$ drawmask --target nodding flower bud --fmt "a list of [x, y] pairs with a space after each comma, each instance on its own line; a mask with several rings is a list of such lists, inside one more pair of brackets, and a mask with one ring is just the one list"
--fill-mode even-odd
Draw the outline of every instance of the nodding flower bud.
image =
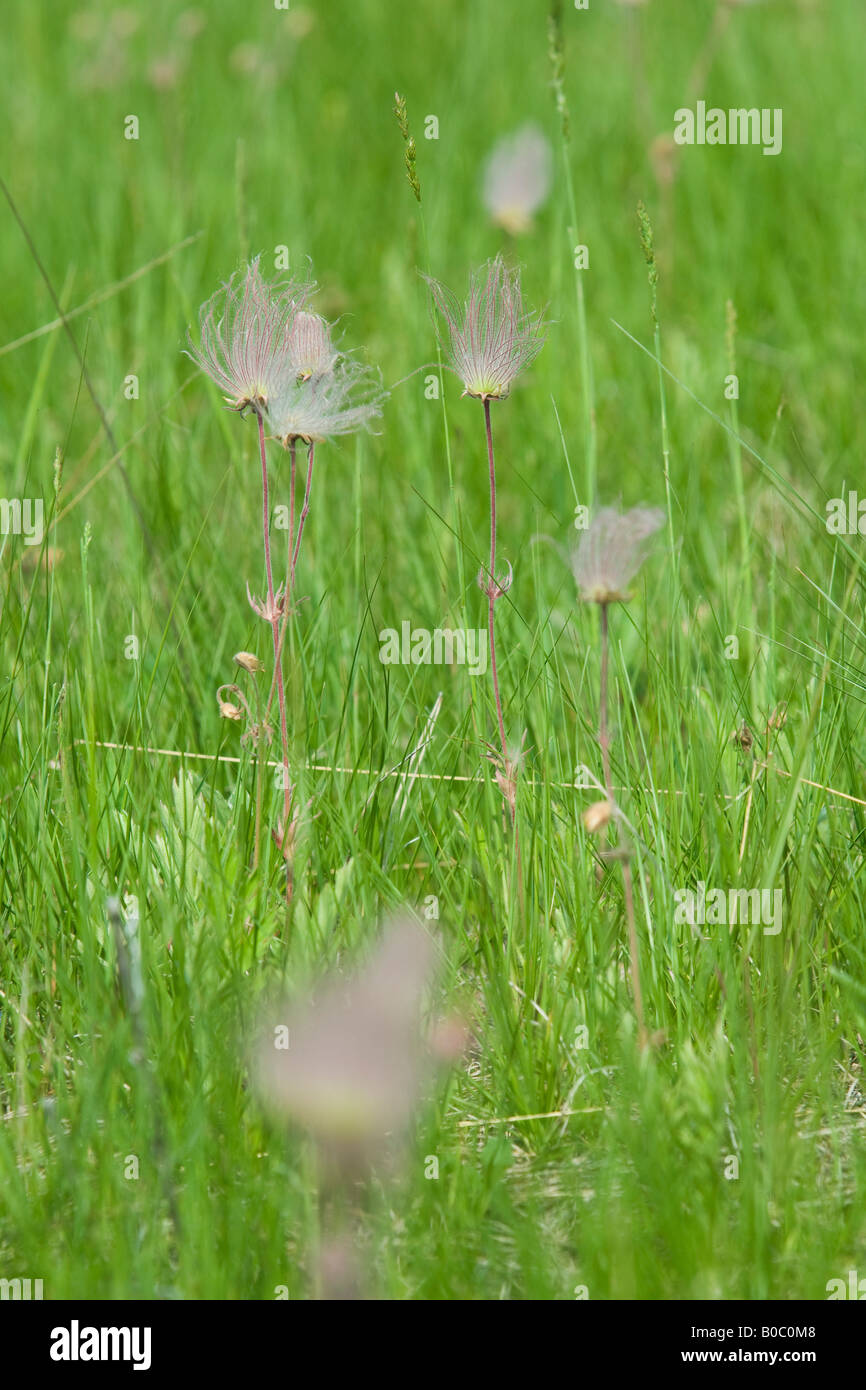
[[604, 828], [610, 821], [613, 809], [612, 803], [606, 799], [594, 803], [583, 812], [581, 818], [583, 824], [588, 833], [593, 834]]
[[220, 717], [238, 722], [242, 721], [243, 715], [242, 711], [238, 706], [231, 702], [222, 700], [218, 700]]
[[264, 670], [264, 664], [258, 657], [251, 653], [242, 650], [234, 655], [234, 661], [245, 670], [252, 674], [256, 674]]

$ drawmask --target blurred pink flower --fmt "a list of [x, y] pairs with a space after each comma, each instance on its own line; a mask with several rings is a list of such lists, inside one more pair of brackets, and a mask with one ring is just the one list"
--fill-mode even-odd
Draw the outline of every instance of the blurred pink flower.
[[422, 999], [432, 975], [434, 945], [427, 933], [412, 918], [393, 919], [368, 964], [351, 978], [329, 978], [307, 999], [275, 1011], [256, 1049], [254, 1070], [263, 1099], [275, 1110], [311, 1132], [329, 1157], [345, 1167], [373, 1159], [387, 1133], [401, 1132], [408, 1123], [420, 1089], [426, 1062], [420, 1029]]
[[483, 201], [493, 220], [511, 234], [517, 235], [530, 229], [533, 215], [549, 196], [552, 174], [552, 156], [550, 144], [539, 127], [527, 124], [513, 134], [503, 138], [497, 143], [485, 164], [483, 178]]
[[664, 514], [661, 510], [638, 507], [623, 513], [614, 508], [601, 509], [581, 536], [577, 549], [572, 558], [572, 567], [582, 601], [602, 603], [620, 602], [628, 599], [628, 586], [646, 557], [648, 540], [663, 524]]

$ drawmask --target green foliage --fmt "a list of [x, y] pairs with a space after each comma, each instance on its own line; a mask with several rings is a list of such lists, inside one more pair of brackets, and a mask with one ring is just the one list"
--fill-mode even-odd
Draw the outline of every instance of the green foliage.
[[[268, 1122], [249, 1087], [245, 1051], [262, 1001], [364, 953], [380, 915], [437, 898], [442, 964], [430, 1014], [469, 1013], [476, 1043], [430, 1086], [398, 1177], [376, 1179], [362, 1226], [372, 1286], [386, 1298], [823, 1298], [827, 1280], [866, 1268], [863, 1041], [866, 1036], [862, 772], [866, 749], [862, 537], [832, 537], [824, 503], [858, 484], [866, 438], [855, 396], [866, 371], [866, 249], [856, 211], [866, 155], [854, 138], [865, 17], [858, 5], [823, 7], [805, 1], [733, 8], [724, 27], [708, 0], [561, 13], [553, 91], [545, 15], [518, 0], [383, 6], [380, 0], [287, 10], [155, 1], [66, 11], [46, 0], [7, 0], [0, 70], [11, 131], [1, 172], [66, 311], [121, 452], [118, 462], [85, 379], [61, 330], [6, 350], [0, 342], [2, 496], [44, 497], [53, 522], [54, 456], [64, 455], [51, 562], [17, 536], [0, 537], [0, 1275], [43, 1277], [46, 1297], [297, 1298], [311, 1293], [318, 1193], [307, 1141]], [[222, 410], [217, 394], [182, 354], [186, 329], [216, 285], [250, 254], [312, 256], [323, 308], [394, 384], [380, 433], [321, 447], [297, 582], [287, 699], [302, 811], [288, 914], [272, 830], [282, 801], [268, 768], [260, 862], [254, 873], [256, 751], [219, 717], [215, 690], [238, 677], [232, 654], [257, 653], [270, 674], [269, 630], [249, 610], [244, 583], [262, 593], [259, 479], [254, 425]], [[408, 618], [415, 627], [485, 627], [485, 602], [475, 580], [488, 544], [487, 475], [482, 409], [445, 376], [445, 404], [424, 394], [436, 352], [420, 269], [462, 285], [472, 267], [501, 251], [521, 264], [528, 303], [550, 306], [550, 338], [507, 402], [492, 406], [499, 479], [499, 553], [515, 583], [496, 608], [506, 732], [515, 751], [527, 731], [517, 798], [524, 902], [487, 744], [496, 737], [490, 682], [461, 667], [383, 666], [377, 633]], [[638, 1054], [620, 866], [583, 830], [581, 813], [598, 792], [574, 787], [578, 764], [600, 779], [598, 615], [578, 607], [564, 552], [576, 541], [575, 504], [667, 504], [669, 520], [632, 600], [611, 612], [612, 776], [633, 832], [636, 912], [647, 1025], [660, 1037]], [[489, 224], [479, 171], [491, 145], [526, 120], [545, 129], [560, 159], [535, 228], [515, 242]], [[654, 140], [669, 133], [703, 62], [702, 96], [714, 104], [784, 108], [784, 152], [764, 159], [759, 148], [679, 147]], [[698, 884], [783, 890], [783, 931], [675, 923], [675, 892]], [[9, 210], [2, 217], [4, 343], [11, 343], [58, 317], [42, 278]], [[119, 988], [111, 895], [138, 909], [144, 983], [144, 1059]], [[441, 711], [412, 784], [400, 781], [439, 694]], [[634, 209], [652, 218], [653, 318]], [[286, 455], [272, 454], [272, 504], [289, 500]], [[577, 220], [590, 269], [575, 270]], [[735, 411], [723, 395], [733, 369], [740, 387]], [[121, 290], [109, 288], [186, 242]], [[439, 116], [438, 140], [424, 138], [428, 113]], [[439, 1179], [424, 1178], [425, 1157], [439, 1157]]]

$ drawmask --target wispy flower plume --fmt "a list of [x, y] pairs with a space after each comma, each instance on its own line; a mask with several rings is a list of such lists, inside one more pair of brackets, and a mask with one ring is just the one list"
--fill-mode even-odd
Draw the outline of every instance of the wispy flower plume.
[[267, 410], [281, 383], [292, 370], [292, 328], [296, 316], [312, 293], [313, 285], [296, 279], [268, 282], [262, 274], [257, 256], [242, 270], [235, 273], [202, 307], [200, 313], [200, 344], [196, 345], [190, 336], [188, 354], [222, 391], [230, 408], [243, 413], [248, 407], [258, 412]]
[[289, 333], [289, 359], [298, 379], [304, 381], [320, 377], [332, 371], [339, 359], [332, 342], [330, 325], [320, 315], [301, 309], [294, 317]]
[[581, 538], [572, 559], [572, 568], [583, 601], [604, 604], [627, 601], [629, 585], [646, 558], [649, 538], [664, 524], [664, 513], [659, 509], [638, 507], [621, 514], [616, 508], [603, 508], [598, 512]]
[[485, 165], [483, 179], [483, 201], [492, 219], [513, 236], [531, 229], [533, 215], [544, 202], [550, 191], [552, 171], [552, 156], [549, 142], [537, 126], [528, 125], [497, 142]]
[[427, 277], [438, 337], [450, 367], [464, 384], [464, 394], [486, 401], [505, 399], [518, 375], [535, 359], [544, 344], [546, 333], [542, 314], [524, 309], [519, 269], [506, 267], [501, 255], [471, 275], [468, 299], [461, 301], [439, 281]]
[[340, 358], [334, 368], [321, 374], [293, 375], [291, 379], [283, 381], [269, 408], [269, 421], [272, 435], [288, 448], [292, 441], [321, 442], [330, 438], [356, 432], [380, 416], [388, 393], [382, 388], [379, 374], [375, 370], [345, 358]]

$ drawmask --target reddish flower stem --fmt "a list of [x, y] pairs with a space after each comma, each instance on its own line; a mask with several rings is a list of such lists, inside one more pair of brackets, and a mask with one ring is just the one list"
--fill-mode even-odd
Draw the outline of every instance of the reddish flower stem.
[[484, 398], [484, 407], [489, 469], [490, 499], [490, 558], [487, 590], [488, 600], [488, 633], [491, 667], [502, 760], [500, 788], [508, 806], [514, 833], [518, 899], [522, 911], [525, 906], [521, 851], [516, 813], [516, 788], [517, 762], [512, 766], [508, 757], [496, 659], [494, 613], [496, 599], [502, 595], [496, 579], [496, 494], [495, 465], [490, 412], [490, 399]]
[[503, 763], [503, 774], [507, 776], [507, 752], [495, 649], [494, 608], [498, 594], [495, 573], [496, 551], [496, 493], [495, 466], [490, 411], [490, 400], [485, 398], [483, 402], [484, 407], [489, 469], [490, 501], [490, 556], [488, 586], [488, 632], [492, 677]]
[[291, 561], [293, 541], [296, 479], [296, 441], [293, 437], [289, 442], [290, 464], [290, 514], [288, 536], [287, 565], [287, 576], [291, 571]]
[[311, 439], [308, 446], [308, 466], [303, 506], [298, 526], [298, 531], [291, 566], [289, 592], [292, 593], [294, 589], [295, 573], [305, 521], [309, 513], [309, 506], [314, 463], [314, 454], [315, 444]]
[[[288, 548], [286, 593], [286, 604], [279, 635], [278, 664], [281, 660], [287, 623], [293, 606], [295, 575], [305, 521], [308, 515], [312, 480], [314, 456], [314, 443], [310, 442], [308, 448], [308, 467], [303, 507], [298, 526], [298, 533], [293, 545], [292, 533], [294, 524], [296, 465], [296, 439], [291, 439], [289, 445], [291, 463], [290, 524]], [[273, 680], [266, 707], [266, 717], [272, 705], [275, 685]]]
[[[281, 661], [281, 642], [274, 590], [269, 535], [269, 490], [264, 423], [261, 413], [257, 413], [263, 492], [263, 536], [267, 583], [268, 609], [274, 616], [271, 621], [275, 663], [274, 678], [279, 696], [280, 724], [283, 756], [284, 810], [281, 849], [291, 829], [292, 789], [290, 778], [288, 737], [285, 694]], [[291, 896], [291, 872], [287, 862], [287, 897]]]
[[610, 741], [608, 729], [607, 710], [609, 633], [608, 628], [608, 604], [603, 602], [600, 607], [601, 641], [600, 708], [599, 744], [601, 749], [605, 787], [609, 800], [613, 801], [612, 792], [612, 783], [609, 754]]
[[296, 440], [291, 438], [288, 445], [290, 458], [290, 511], [287, 548], [287, 561], [284, 611], [280, 628], [278, 649], [276, 655], [275, 668], [265, 708], [265, 719], [269, 716], [276, 687], [277, 671], [281, 670], [286, 630], [292, 606], [291, 578], [293, 574], [292, 557], [293, 552], [296, 479]]
[[[629, 943], [630, 975], [638, 1025], [638, 1044], [641, 1051], [646, 1047], [648, 1038], [644, 1017], [634, 905], [633, 883], [629, 858], [625, 857], [622, 862], [625, 901]], [[610, 741], [608, 722], [608, 654], [609, 650], [608, 603], [602, 601], [600, 605], [601, 645], [599, 742], [601, 749], [605, 787], [608, 800], [612, 807], [616, 806], [612, 783], [609, 751]]]

